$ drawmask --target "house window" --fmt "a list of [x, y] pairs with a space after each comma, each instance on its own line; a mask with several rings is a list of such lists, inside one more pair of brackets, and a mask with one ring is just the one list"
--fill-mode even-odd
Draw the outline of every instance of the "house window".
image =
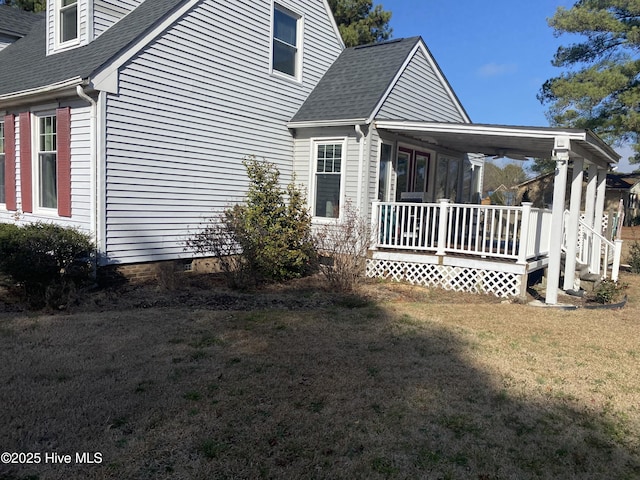
[[[396, 166], [396, 201], [401, 201], [408, 197], [417, 198], [424, 198], [429, 189], [430, 153], [399, 147]], [[421, 195], [407, 195], [412, 193]]]
[[58, 16], [59, 27], [60, 43], [64, 43], [78, 39], [78, 11], [77, 0], [60, 0]]
[[389, 201], [389, 190], [392, 167], [392, 145], [385, 143], [381, 144], [380, 156], [378, 180], [378, 201], [383, 201], [381, 202]]
[[37, 188], [35, 190], [37, 197], [37, 204], [40, 208], [47, 209], [57, 209], [57, 203], [57, 124], [55, 115], [47, 115], [37, 117], [36, 126], [36, 153], [35, 158], [36, 164], [34, 168]]
[[300, 48], [299, 44], [300, 22], [301, 17], [288, 10], [285, 9], [276, 4], [274, 7], [273, 19], [272, 60], [272, 70], [297, 78], [299, 77], [299, 68]]
[[438, 200], [446, 198], [454, 202], [458, 200], [458, 196], [459, 166], [460, 160], [443, 156], [439, 156], [438, 158], [436, 174], [436, 180], [435, 199]]
[[339, 214], [341, 194], [342, 162], [343, 143], [324, 143], [322, 144], [317, 144], [316, 155], [315, 198], [315, 216], [329, 218], [338, 218]]
[[4, 122], [0, 120], [0, 204], [6, 203], [5, 180], [5, 143]]

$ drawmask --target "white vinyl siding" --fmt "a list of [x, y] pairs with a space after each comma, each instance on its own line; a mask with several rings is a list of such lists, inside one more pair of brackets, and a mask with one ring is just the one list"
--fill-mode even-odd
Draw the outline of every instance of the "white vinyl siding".
[[109, 261], [126, 263], [184, 257], [183, 240], [195, 232], [205, 218], [244, 197], [249, 182], [241, 159], [250, 154], [276, 163], [282, 174], [282, 181], [287, 182], [292, 172], [293, 139], [286, 125], [324, 73], [339, 54], [341, 47], [328, 17], [322, 0], [304, 1], [305, 29], [304, 77], [302, 83], [295, 83], [270, 74], [271, 24], [271, 2], [248, 3], [205, 0], [120, 70], [118, 95], [107, 96], [106, 139], [106, 252]]
[[438, 72], [425, 55], [423, 51], [419, 48], [396, 84], [380, 110], [376, 116], [377, 119], [426, 121], [441, 122], [466, 122], [455, 101], [445, 86]]
[[[91, 232], [91, 219], [92, 179], [90, 129], [90, 109], [85, 102], [74, 102], [62, 104], [60, 106], [71, 105], [71, 170], [72, 200], [72, 218], [55, 217], [55, 222], [60, 225], [76, 227], [86, 232]], [[16, 194], [18, 210], [22, 221], [29, 222], [42, 221], [51, 222], [51, 215], [37, 213], [36, 196], [32, 192], [34, 203], [34, 213], [22, 213], [22, 200], [20, 162], [21, 155], [20, 148], [20, 122], [16, 114], [15, 127], [16, 179]], [[17, 212], [0, 209], [0, 222], [6, 223], [15, 221], [14, 217]], [[47, 110], [49, 106], [44, 109], [35, 106], [31, 108], [35, 112]], [[32, 137], [36, 133], [32, 123]], [[32, 145], [32, 156], [36, 153]], [[31, 174], [35, 178], [35, 170]]]
[[95, 0], [93, 7], [93, 22], [94, 38], [96, 38], [143, 2], [140, 0]]

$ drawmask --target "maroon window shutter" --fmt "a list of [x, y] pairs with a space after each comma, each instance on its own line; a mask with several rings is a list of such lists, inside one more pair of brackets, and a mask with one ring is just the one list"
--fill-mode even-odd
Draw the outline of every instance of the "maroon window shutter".
[[20, 138], [20, 182], [21, 188], [22, 210], [24, 212], [30, 213], [33, 211], [32, 200], [32, 172], [31, 133], [30, 112], [23, 112], [19, 114]]
[[16, 190], [16, 166], [15, 162], [16, 158], [15, 145], [15, 120], [13, 115], [6, 115], [4, 119], [5, 145], [5, 202], [7, 210], [17, 211]]
[[58, 215], [66, 217], [71, 217], [71, 124], [70, 107], [56, 109], [56, 123], [57, 128], [56, 132], [57, 142], [57, 193]]

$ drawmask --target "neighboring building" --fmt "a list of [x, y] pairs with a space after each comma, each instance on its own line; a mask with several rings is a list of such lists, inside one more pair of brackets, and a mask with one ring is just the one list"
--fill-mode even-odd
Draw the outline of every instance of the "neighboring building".
[[[638, 220], [640, 213], [639, 203], [640, 195], [640, 174], [629, 174], [607, 173], [604, 210], [607, 213], [617, 213], [620, 201], [623, 200], [625, 219], [625, 225], [629, 225]], [[547, 208], [553, 204], [553, 192], [554, 172], [535, 177], [517, 185], [517, 202], [530, 201], [534, 207]], [[583, 195], [586, 195], [586, 189], [589, 175], [585, 175], [583, 182]], [[569, 207], [570, 199], [567, 195], [565, 199], [565, 208]], [[567, 182], [568, 186], [571, 180], [569, 175]], [[569, 167], [570, 176], [573, 170]]]

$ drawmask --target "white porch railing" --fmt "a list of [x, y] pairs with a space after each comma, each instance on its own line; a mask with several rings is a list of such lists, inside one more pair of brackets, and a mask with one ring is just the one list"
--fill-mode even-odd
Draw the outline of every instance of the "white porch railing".
[[[580, 217], [579, 226], [576, 259], [580, 263], [589, 267], [589, 273], [600, 274], [603, 279], [609, 278], [614, 281], [618, 280], [620, 267], [622, 244], [622, 240], [609, 240], [602, 234], [597, 232]], [[563, 238], [564, 243], [563, 248], [566, 252], [566, 234]], [[565, 224], [568, 212], [565, 212]], [[609, 276], [609, 268], [611, 268], [610, 278]]]
[[442, 200], [438, 203], [410, 203], [374, 202], [372, 212], [372, 249], [391, 249], [432, 252], [438, 255], [452, 253], [515, 260], [520, 263], [524, 263], [529, 259], [547, 255], [549, 251], [550, 241], [551, 211], [534, 208], [529, 203], [519, 207], [511, 206], [496, 206], [452, 204], [447, 200]]

